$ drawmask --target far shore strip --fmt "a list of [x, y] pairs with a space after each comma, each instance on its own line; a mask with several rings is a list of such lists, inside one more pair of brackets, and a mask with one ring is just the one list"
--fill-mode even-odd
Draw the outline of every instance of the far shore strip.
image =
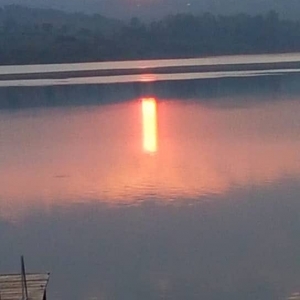
[[[107, 76], [131, 75], [154, 74], [165, 74], [188, 73], [211, 72], [242, 71], [254, 71], [288, 69], [300, 69], [300, 56], [298, 61], [259, 62], [243, 63], [237, 63], [202, 65], [204, 64], [192, 65], [183, 65], [175, 66], [177, 65], [165, 66], [151, 66], [140, 68], [127, 68], [105, 69], [97, 69], [67, 70], [63, 70], [63, 64], [61, 69], [56, 71], [41, 71], [19, 73], [21, 72], [13, 73], [2, 73], [0, 68], [0, 81], [11, 80], [24, 80], [47, 79], [62, 79], [88, 77]], [[23, 70], [24, 65], [19, 67]], [[42, 68], [41, 64], [38, 68]], [[48, 67], [52, 65], [44, 65]]]

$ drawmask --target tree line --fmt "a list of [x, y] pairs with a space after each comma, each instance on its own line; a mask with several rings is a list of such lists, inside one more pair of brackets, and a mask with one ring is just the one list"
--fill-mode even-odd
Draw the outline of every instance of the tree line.
[[0, 64], [22, 64], [45, 63], [76, 62], [115, 60], [190, 57], [231, 54], [241, 54], [295, 52], [300, 51], [300, 22], [280, 19], [275, 10], [263, 15], [252, 16], [245, 14], [240, 14], [229, 16], [215, 15], [204, 13], [200, 15], [184, 14], [171, 15], [159, 20], [151, 22], [144, 22], [136, 17], [127, 22], [106, 18], [98, 14], [88, 15], [81, 13], [69, 13], [53, 10], [28, 8], [19, 6], [7, 6], [0, 9]]

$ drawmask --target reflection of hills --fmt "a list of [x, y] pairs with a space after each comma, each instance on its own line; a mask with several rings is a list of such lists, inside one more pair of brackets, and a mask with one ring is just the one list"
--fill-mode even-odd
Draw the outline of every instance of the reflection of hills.
[[[125, 83], [97, 85], [69, 86], [27, 87], [8, 87], [0, 89], [0, 108], [16, 108], [42, 106], [50, 106], [91, 105], [115, 102], [119, 102], [150, 95], [162, 99], [197, 99], [210, 104], [221, 104], [218, 99], [238, 98], [242, 105], [247, 104], [242, 100], [251, 98], [251, 101], [270, 101], [278, 100], [289, 97], [294, 98], [300, 95], [299, 75], [285, 75], [279, 76], [236, 78], [210, 79], [194, 80], [178, 81], [149, 82], [137, 83]], [[229, 100], [221, 103], [227, 106]]]

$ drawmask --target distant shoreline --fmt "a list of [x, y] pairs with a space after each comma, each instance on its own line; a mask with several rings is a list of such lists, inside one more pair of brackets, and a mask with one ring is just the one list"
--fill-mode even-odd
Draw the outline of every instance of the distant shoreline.
[[155, 60], [150, 60], [111, 62], [67, 64], [62, 64], [6, 66], [0, 66], [0, 81], [13, 80], [57, 79], [63, 79], [85, 77], [133, 75], [190, 73], [213, 72], [248, 71], [278, 70], [293, 69], [300, 69], [300, 53], [288, 53], [284, 54], [254, 55], [238, 55], [189, 59]]

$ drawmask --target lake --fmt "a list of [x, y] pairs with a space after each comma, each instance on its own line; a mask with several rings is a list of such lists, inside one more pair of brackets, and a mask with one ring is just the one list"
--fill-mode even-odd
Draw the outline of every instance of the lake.
[[300, 286], [300, 79], [298, 72], [284, 72], [273, 76], [256, 73], [246, 77], [239, 73], [228, 76], [211, 75], [198, 78], [173, 78], [177, 74], [167, 75], [161, 81], [139, 75], [133, 80], [116, 80], [107, 84], [110, 79], [105, 77], [92, 84], [54, 84], [50, 81], [43, 84], [3, 84], [0, 93], [0, 273], [19, 272], [19, 256], [24, 254], [28, 272], [51, 272], [48, 299], [64, 300], [141, 299], [249, 299], [253, 300], [296, 299]]

